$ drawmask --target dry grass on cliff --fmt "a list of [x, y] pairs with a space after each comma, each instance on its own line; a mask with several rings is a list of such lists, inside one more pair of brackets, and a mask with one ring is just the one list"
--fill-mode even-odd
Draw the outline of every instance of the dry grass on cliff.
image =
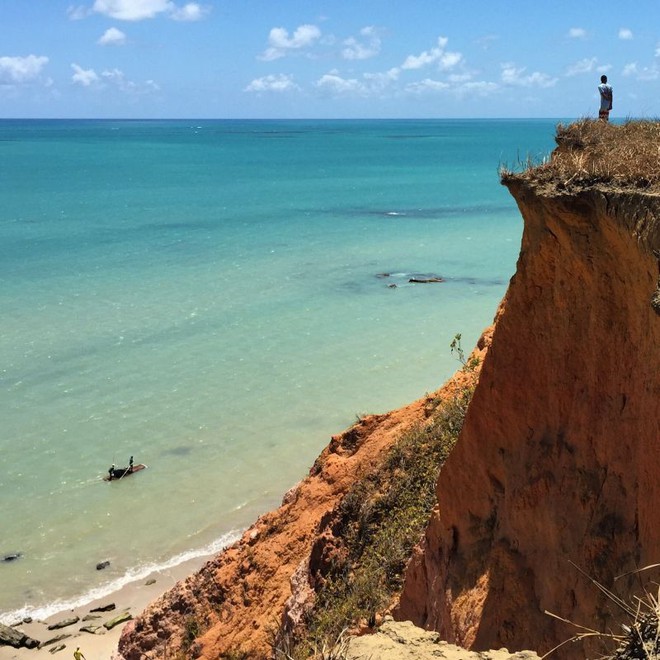
[[[642, 588], [643, 596], [635, 595], [624, 598], [619, 596], [583, 571], [576, 564], [572, 565], [593, 583], [620, 612], [627, 623], [621, 623], [619, 632], [608, 631], [604, 632], [578, 624], [546, 611], [546, 613], [580, 630], [580, 632], [545, 654], [544, 659], [559, 653], [566, 643], [573, 643], [595, 638], [600, 639], [607, 648], [615, 650], [600, 656], [599, 660], [660, 660], [660, 586], [657, 593]], [[660, 564], [655, 564], [618, 577], [625, 577], [651, 569], [660, 568]]]
[[619, 125], [591, 119], [583, 119], [567, 125], [558, 124], [555, 139], [558, 145], [550, 157], [539, 165], [529, 161], [523, 164], [524, 171], [516, 173], [508, 167], [502, 167], [500, 173], [502, 182], [506, 184], [513, 179], [522, 179], [542, 183], [551, 183], [560, 188], [590, 186], [600, 184], [622, 189], [637, 189], [649, 192], [660, 192], [660, 120], [630, 120]]
[[348, 629], [367, 624], [372, 626], [378, 613], [390, 605], [392, 597], [401, 590], [405, 568], [413, 548], [421, 538], [435, 501], [435, 484], [439, 470], [458, 438], [477, 377], [478, 363], [463, 361], [467, 384], [447, 400], [434, 400], [429, 405], [427, 422], [404, 433], [391, 449], [379, 469], [356, 484], [339, 505], [340, 523], [335, 532], [342, 548], [335, 555], [327, 573], [316, 577], [322, 585], [317, 589], [315, 606], [306, 623], [307, 635], [304, 639], [282, 637], [282, 631], [275, 635], [274, 652], [276, 658], [290, 660], [314, 657], [335, 657], [318, 651], [329, 648]]

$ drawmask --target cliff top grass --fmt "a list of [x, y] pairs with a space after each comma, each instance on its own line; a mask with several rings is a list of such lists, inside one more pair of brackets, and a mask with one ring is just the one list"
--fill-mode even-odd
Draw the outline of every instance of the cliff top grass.
[[652, 193], [660, 193], [660, 120], [629, 120], [619, 125], [592, 119], [582, 119], [568, 125], [558, 124], [555, 139], [558, 146], [549, 157], [539, 164], [527, 159], [521, 172], [515, 172], [507, 167], [502, 167], [500, 173], [502, 183], [506, 185], [515, 180], [523, 180], [540, 184], [551, 184], [560, 189], [604, 186], [624, 190], [632, 189]]

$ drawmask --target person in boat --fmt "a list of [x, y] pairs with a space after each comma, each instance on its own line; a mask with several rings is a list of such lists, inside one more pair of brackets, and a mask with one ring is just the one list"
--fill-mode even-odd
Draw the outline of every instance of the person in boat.
[[129, 467], [128, 469], [132, 474], [133, 470], [134, 458], [131, 454], [129, 462]]
[[109, 476], [109, 480], [113, 480], [115, 476], [115, 464], [112, 464], [108, 471]]

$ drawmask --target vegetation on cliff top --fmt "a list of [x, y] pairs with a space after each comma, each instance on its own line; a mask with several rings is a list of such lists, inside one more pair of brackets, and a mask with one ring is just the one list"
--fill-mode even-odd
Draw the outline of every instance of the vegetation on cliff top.
[[620, 125], [591, 119], [583, 119], [567, 125], [558, 124], [555, 139], [558, 145], [549, 158], [539, 164], [528, 160], [524, 165], [523, 171], [517, 173], [507, 167], [502, 167], [500, 172], [502, 183], [506, 184], [512, 180], [521, 179], [535, 182], [553, 184], [559, 188], [592, 186], [599, 184], [624, 189], [636, 189], [660, 194], [660, 120], [629, 120]]

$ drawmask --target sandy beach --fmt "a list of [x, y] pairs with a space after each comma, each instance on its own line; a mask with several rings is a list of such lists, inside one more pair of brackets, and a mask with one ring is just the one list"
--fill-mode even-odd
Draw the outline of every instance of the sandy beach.
[[[87, 660], [114, 660], [118, 659], [117, 645], [124, 624], [118, 625], [108, 631], [102, 625], [123, 613], [128, 611], [134, 618], [152, 601], [158, 597], [177, 582], [200, 568], [211, 556], [194, 558], [175, 567], [154, 572], [145, 578], [127, 585], [114, 593], [75, 609], [62, 611], [45, 620], [22, 623], [15, 627], [31, 637], [43, 643], [61, 635], [70, 635], [60, 641], [35, 649], [0, 647], [0, 660], [32, 660], [49, 657], [51, 649], [64, 645], [62, 649], [52, 654], [55, 658], [70, 658], [78, 645]], [[48, 626], [73, 617], [79, 617], [79, 622], [61, 629], [48, 630]], [[80, 630], [81, 626], [101, 626], [95, 634]], [[114, 603], [114, 609], [104, 612], [90, 612], [96, 608], [103, 607]], [[100, 617], [82, 621], [87, 616]]]

